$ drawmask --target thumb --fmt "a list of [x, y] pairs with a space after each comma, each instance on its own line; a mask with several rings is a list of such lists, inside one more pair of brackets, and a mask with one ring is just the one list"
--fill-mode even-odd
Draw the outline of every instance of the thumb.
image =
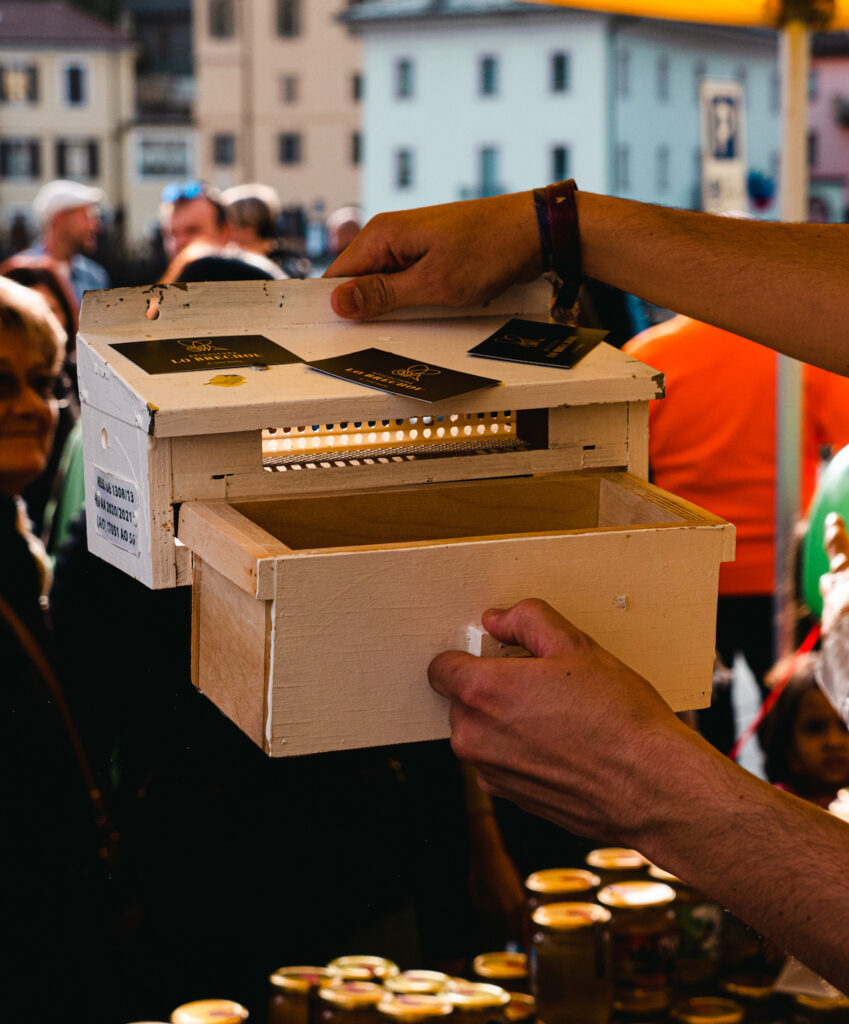
[[546, 602], [538, 599], [526, 599], [506, 610], [490, 609], [483, 614], [482, 623], [489, 633], [502, 643], [521, 646], [537, 657], [547, 657], [573, 649], [576, 640], [586, 636]]
[[337, 315], [351, 319], [373, 318], [403, 307], [434, 304], [435, 298], [424, 285], [415, 266], [403, 271], [361, 276], [340, 284], [331, 294], [331, 305]]

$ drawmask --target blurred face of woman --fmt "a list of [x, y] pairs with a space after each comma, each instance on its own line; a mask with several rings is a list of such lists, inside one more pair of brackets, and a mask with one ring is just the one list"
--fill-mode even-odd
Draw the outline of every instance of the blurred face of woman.
[[51, 446], [57, 418], [57, 405], [53, 395], [55, 380], [53, 369], [45, 360], [43, 355], [29, 343], [23, 331], [0, 328], [0, 494], [16, 495], [45, 469]]
[[792, 771], [806, 782], [810, 795], [834, 793], [840, 788], [849, 784], [849, 731], [822, 692], [816, 688], [804, 693], [800, 700], [793, 731], [793, 740], [789, 764]]

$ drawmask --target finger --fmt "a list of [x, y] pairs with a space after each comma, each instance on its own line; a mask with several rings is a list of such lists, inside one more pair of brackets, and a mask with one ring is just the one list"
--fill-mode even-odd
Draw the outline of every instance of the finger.
[[436, 692], [451, 700], [463, 700], [462, 694], [463, 686], [471, 676], [475, 675], [481, 660], [465, 652], [455, 651], [445, 651], [436, 656], [430, 663], [427, 670], [429, 683]]
[[489, 633], [502, 643], [522, 646], [536, 657], [546, 657], [572, 650], [577, 639], [585, 638], [584, 634], [547, 603], [538, 599], [529, 599], [520, 602], [508, 610], [490, 609], [483, 614], [482, 623]]
[[849, 565], [849, 537], [844, 520], [836, 513], [830, 513], [826, 518], [825, 522], [824, 537], [826, 553], [829, 561], [829, 570], [833, 573], [846, 570]]
[[391, 273], [369, 274], [341, 284], [331, 293], [331, 304], [335, 312], [342, 317], [353, 319], [365, 319], [380, 316], [401, 307], [438, 305], [446, 301], [433, 286], [428, 284], [418, 263], [408, 269]]

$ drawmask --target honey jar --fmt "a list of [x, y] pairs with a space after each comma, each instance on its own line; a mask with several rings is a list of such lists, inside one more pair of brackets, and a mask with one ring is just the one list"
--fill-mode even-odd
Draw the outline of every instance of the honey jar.
[[388, 1023], [393, 1022], [400, 1024], [433, 1024], [452, 1013], [452, 1005], [444, 996], [420, 993], [385, 993], [377, 1008], [380, 1019]]
[[823, 997], [797, 994], [792, 998], [796, 1014], [795, 1020], [800, 1024], [842, 1024], [849, 1022], [849, 997], [839, 994], [833, 997]]
[[588, 902], [594, 899], [595, 893], [601, 884], [599, 875], [587, 870], [576, 868], [555, 868], [535, 872], [528, 876], [524, 883], [527, 896], [528, 906], [531, 913], [539, 906], [548, 903], [572, 901]]
[[673, 907], [675, 892], [669, 885], [656, 881], [632, 881], [612, 884], [599, 891], [598, 901], [612, 911], [609, 927], [611, 935], [614, 997], [614, 1009], [627, 1014], [653, 1014], [667, 1009], [671, 1003], [673, 974], [678, 945], [677, 924]]
[[478, 955], [473, 962], [474, 973], [485, 982], [497, 985], [511, 992], [529, 992], [528, 959], [526, 954], [520, 952], [498, 951]]
[[586, 857], [586, 864], [599, 876], [601, 887], [623, 881], [645, 880], [649, 863], [638, 851], [632, 849], [611, 847], [592, 850]]
[[332, 969], [324, 967], [294, 966], [280, 968], [271, 975], [269, 980], [272, 990], [269, 1006], [269, 1024], [314, 1024], [318, 1015], [317, 993], [319, 989], [334, 980], [338, 976]]
[[674, 906], [678, 932], [678, 950], [675, 972], [676, 981], [679, 986], [686, 988], [702, 985], [717, 976], [719, 967], [721, 931], [723, 915], [722, 908], [714, 901], [709, 899], [679, 878], [652, 864], [649, 868], [649, 878], [664, 882], [674, 889], [676, 895]]
[[442, 972], [426, 970], [408, 970], [386, 978], [384, 986], [388, 991], [397, 994], [420, 994], [435, 995], [442, 991], [448, 981], [448, 975]]
[[392, 961], [382, 957], [363, 955], [349, 955], [336, 958], [326, 965], [343, 980], [384, 981], [388, 978], [400, 973], [399, 967]]
[[320, 1008], [319, 1013], [320, 1024], [377, 1024], [379, 1017], [376, 1007], [386, 993], [384, 987], [377, 982], [337, 979], [329, 984], [319, 989], [318, 995]]
[[693, 997], [682, 1002], [675, 1007], [671, 1015], [673, 1020], [682, 1024], [741, 1024], [744, 1018], [744, 1010], [740, 1004], [731, 1000], [714, 997]]
[[170, 1018], [171, 1024], [241, 1024], [249, 1019], [249, 1012], [245, 1007], [234, 1001], [219, 999], [210, 999], [190, 1002], [177, 1007], [172, 1013]]
[[506, 990], [495, 984], [471, 982], [452, 977], [447, 983], [444, 994], [451, 1004], [454, 1011], [455, 1024], [485, 1024], [496, 1021], [506, 1024], [506, 1008], [510, 1001], [510, 995]]
[[607, 927], [611, 919], [611, 911], [594, 903], [567, 902], [542, 905], [532, 915], [533, 932], [530, 962], [531, 987], [540, 1024], [606, 1024], [610, 1017], [613, 997], [610, 936]]

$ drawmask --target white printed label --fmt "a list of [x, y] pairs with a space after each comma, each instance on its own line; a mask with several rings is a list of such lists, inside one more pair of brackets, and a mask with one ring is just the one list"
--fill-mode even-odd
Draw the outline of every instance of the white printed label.
[[119, 547], [137, 556], [139, 552], [138, 545], [138, 497], [135, 485], [96, 468], [94, 474], [95, 486], [94, 490], [95, 522], [97, 533]]

